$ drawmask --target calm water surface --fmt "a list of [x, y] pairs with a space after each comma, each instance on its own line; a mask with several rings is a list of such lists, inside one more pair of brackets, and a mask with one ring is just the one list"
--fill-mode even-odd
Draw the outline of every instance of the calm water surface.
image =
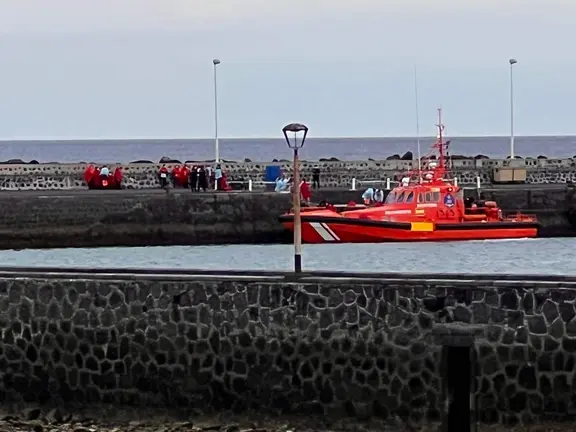
[[[499, 273], [576, 275], [576, 239], [531, 239], [440, 243], [397, 243], [350, 245], [304, 245], [303, 252], [304, 268], [310, 270], [323, 270], [375, 272]], [[104, 268], [108, 267], [137, 268], [168, 268], [262, 270], [292, 270], [293, 247], [289, 245], [232, 245], [228, 246], [189, 246], [167, 247], [112, 248], [0, 251], [0, 266], [46, 266]]]

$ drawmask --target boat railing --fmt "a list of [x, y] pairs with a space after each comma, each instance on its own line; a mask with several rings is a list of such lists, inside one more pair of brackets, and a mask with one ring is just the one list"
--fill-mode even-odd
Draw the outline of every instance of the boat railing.
[[233, 185], [231, 184], [242, 185], [243, 189], [251, 192], [256, 188], [265, 188], [267, 184], [268, 185], [273, 185], [276, 183], [273, 181], [254, 181], [250, 179], [246, 180], [237, 180], [227, 181], [227, 183]]
[[[277, 183], [274, 181], [256, 181], [249, 179], [247, 180], [239, 180], [227, 181], [228, 185], [229, 184], [243, 185], [242, 189], [249, 192], [256, 191], [261, 191], [270, 185], [274, 185]], [[290, 186], [289, 189], [283, 192], [290, 192], [291, 188]]]
[[[351, 185], [351, 190], [353, 191], [363, 187], [363, 185], [368, 187], [379, 186], [386, 190], [390, 190], [399, 185], [399, 182], [390, 178], [380, 179], [362, 179], [352, 178]], [[250, 191], [265, 189], [269, 185], [275, 185], [275, 181], [256, 181], [250, 179], [246, 180], [236, 180], [228, 181], [229, 184], [236, 184], [243, 185], [243, 190]], [[481, 189], [482, 185], [481, 179], [478, 175], [475, 180], [475, 189]], [[458, 186], [460, 178], [456, 177], [452, 179], [444, 179], [448, 182]]]
[[[375, 186], [384, 185], [383, 190], [390, 190], [395, 187], [400, 185], [400, 182], [390, 179], [392, 178], [378, 179], [372, 179], [360, 180], [352, 177], [351, 191], [358, 190], [359, 187], [362, 188], [362, 185], [371, 186]], [[450, 179], [442, 179], [446, 182], [454, 185], [455, 186], [459, 186], [459, 181], [458, 177]], [[475, 180], [475, 189], [481, 189], [482, 185], [481, 177], [477, 176]]]
[[390, 190], [400, 184], [400, 182], [392, 180], [391, 178], [379, 179], [366, 179], [360, 180], [352, 177], [351, 189], [349, 189], [353, 191], [358, 190], [359, 186], [361, 189], [363, 184], [369, 187], [379, 186], [385, 190]]
[[451, 184], [455, 186], [459, 186], [458, 185], [459, 180], [458, 177], [453, 177], [455, 178], [441, 179], [446, 183]]

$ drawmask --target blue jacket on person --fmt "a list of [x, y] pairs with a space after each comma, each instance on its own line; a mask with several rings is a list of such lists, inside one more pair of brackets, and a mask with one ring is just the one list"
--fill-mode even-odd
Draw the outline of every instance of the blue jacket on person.
[[280, 177], [276, 179], [275, 190], [275, 192], [282, 192], [288, 189], [288, 179], [282, 178]]
[[362, 194], [362, 199], [364, 200], [368, 200], [373, 201], [374, 199], [375, 194], [376, 190], [374, 188], [370, 187]]

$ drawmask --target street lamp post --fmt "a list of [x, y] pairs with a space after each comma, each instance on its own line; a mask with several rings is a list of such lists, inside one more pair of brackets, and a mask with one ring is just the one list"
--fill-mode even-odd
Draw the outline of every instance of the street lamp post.
[[[213, 70], [214, 92], [214, 119], [215, 137], [214, 144], [215, 158], [214, 173], [216, 168], [220, 161], [219, 146], [218, 120], [218, 104], [217, 81], [217, 66], [222, 62], [218, 59], [213, 59]], [[214, 190], [218, 190], [218, 182], [215, 177], [214, 186]]]
[[510, 117], [510, 157], [511, 161], [515, 159], [514, 136], [514, 88], [513, 73], [514, 65], [517, 64], [517, 60], [510, 57], [509, 61], [510, 69], [510, 74], [509, 72], [510, 78]]
[[[300, 273], [302, 269], [301, 249], [302, 249], [301, 217], [300, 212], [300, 178], [298, 153], [300, 148], [304, 146], [308, 131], [308, 127], [303, 124], [293, 123], [285, 126], [282, 130], [287, 143], [288, 147], [293, 150], [293, 194], [294, 233], [294, 269], [295, 273]], [[289, 133], [293, 133], [293, 139], [288, 135]]]

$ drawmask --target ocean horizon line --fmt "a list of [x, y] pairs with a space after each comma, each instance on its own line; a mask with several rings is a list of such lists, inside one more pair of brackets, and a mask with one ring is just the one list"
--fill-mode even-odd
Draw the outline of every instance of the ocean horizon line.
[[[151, 143], [161, 141], [183, 142], [190, 141], [214, 141], [216, 137], [107, 137], [91, 138], [89, 137], [67, 138], [49, 137], [19, 137], [17, 138], [0, 138], [0, 144], [11, 143], [35, 142], [50, 143], [68, 143], [75, 142], [90, 143], [108, 141], [116, 142], [120, 141], [131, 142], [137, 141], [142, 143], [148, 141]], [[403, 135], [395, 136], [309, 136], [307, 140], [357, 140], [400, 139], [405, 140], [409, 139], [414, 140], [434, 140], [436, 136], [430, 135], [415, 136]], [[473, 139], [477, 138], [486, 139], [486, 138], [509, 139], [511, 135], [456, 135], [448, 134], [445, 139]], [[265, 140], [279, 140], [284, 141], [284, 136], [262, 137], [218, 137], [219, 140], [236, 141], [256, 140], [260, 141]], [[513, 137], [517, 139], [528, 138], [565, 138], [576, 137], [576, 134], [547, 135], [549, 134], [529, 135], [516, 135]]]

